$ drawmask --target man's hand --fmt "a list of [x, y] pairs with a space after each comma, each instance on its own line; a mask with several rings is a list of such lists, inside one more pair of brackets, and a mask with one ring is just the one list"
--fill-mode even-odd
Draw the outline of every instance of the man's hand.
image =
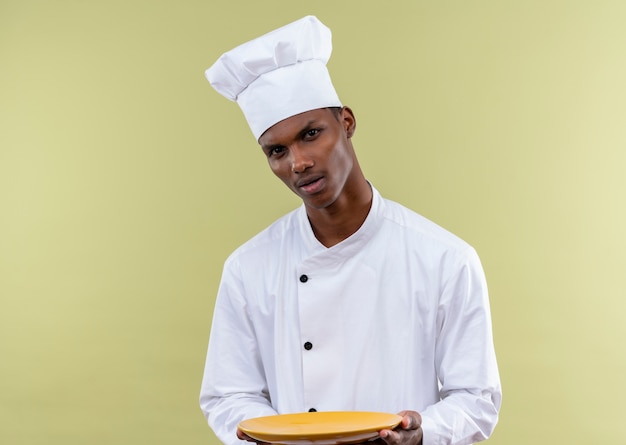
[[384, 429], [379, 432], [379, 436], [386, 445], [421, 445], [422, 443], [423, 432], [421, 426], [422, 419], [420, 414], [414, 411], [402, 411], [397, 414], [403, 417], [400, 423], [394, 430]]
[[238, 438], [238, 439], [250, 442], [258, 443], [256, 444], [260, 445], [271, 445], [265, 442], [262, 442], [252, 438], [246, 434], [238, 428], [236, 433]]

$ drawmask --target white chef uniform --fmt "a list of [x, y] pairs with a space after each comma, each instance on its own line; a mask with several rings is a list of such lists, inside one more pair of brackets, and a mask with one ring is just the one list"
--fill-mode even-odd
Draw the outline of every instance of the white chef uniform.
[[422, 413], [423, 444], [468, 444], [488, 438], [496, 424], [501, 400], [500, 382], [493, 345], [487, 288], [481, 264], [472, 246], [400, 204], [382, 198], [374, 188], [372, 209], [359, 231], [337, 245], [326, 249], [314, 236], [303, 206], [288, 214], [235, 251], [226, 261], [217, 298], [201, 393], [201, 407], [215, 433], [226, 444], [238, 443], [235, 433], [238, 422], [248, 418], [279, 413], [347, 410], [395, 412], [408, 409]]

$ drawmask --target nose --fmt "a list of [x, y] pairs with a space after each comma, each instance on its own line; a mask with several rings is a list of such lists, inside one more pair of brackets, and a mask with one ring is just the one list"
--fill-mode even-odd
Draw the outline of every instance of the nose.
[[298, 147], [291, 148], [292, 159], [291, 168], [293, 173], [301, 173], [314, 165], [314, 161], [306, 152], [306, 151]]

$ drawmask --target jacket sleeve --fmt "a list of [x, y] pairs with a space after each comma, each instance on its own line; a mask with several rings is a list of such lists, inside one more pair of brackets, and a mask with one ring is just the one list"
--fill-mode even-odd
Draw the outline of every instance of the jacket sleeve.
[[435, 364], [440, 387], [441, 401], [422, 411], [424, 436], [423, 445], [467, 445], [487, 439], [495, 428], [501, 403], [501, 387], [493, 343], [489, 302], [486, 282], [480, 261], [473, 248], [469, 248], [454, 260], [443, 283], [437, 314], [437, 324], [438, 334], [436, 343]]
[[200, 396], [200, 407], [214, 433], [224, 444], [234, 444], [247, 443], [238, 440], [236, 433], [238, 423], [243, 420], [256, 417], [276, 414], [269, 401], [268, 389], [253, 327], [248, 314], [248, 309], [235, 261], [228, 260], [226, 263], [217, 296]]

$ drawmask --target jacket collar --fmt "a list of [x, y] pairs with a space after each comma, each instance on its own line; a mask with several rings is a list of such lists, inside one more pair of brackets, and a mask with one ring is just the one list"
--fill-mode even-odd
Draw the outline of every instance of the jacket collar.
[[305, 205], [301, 206], [298, 212], [298, 216], [299, 228], [304, 245], [305, 257], [309, 260], [319, 260], [325, 263], [329, 261], [341, 261], [356, 254], [375, 234], [382, 223], [385, 204], [378, 191], [370, 184], [373, 196], [370, 210], [365, 220], [359, 229], [349, 237], [337, 244], [329, 248], [320, 243], [315, 236], [307, 216]]

